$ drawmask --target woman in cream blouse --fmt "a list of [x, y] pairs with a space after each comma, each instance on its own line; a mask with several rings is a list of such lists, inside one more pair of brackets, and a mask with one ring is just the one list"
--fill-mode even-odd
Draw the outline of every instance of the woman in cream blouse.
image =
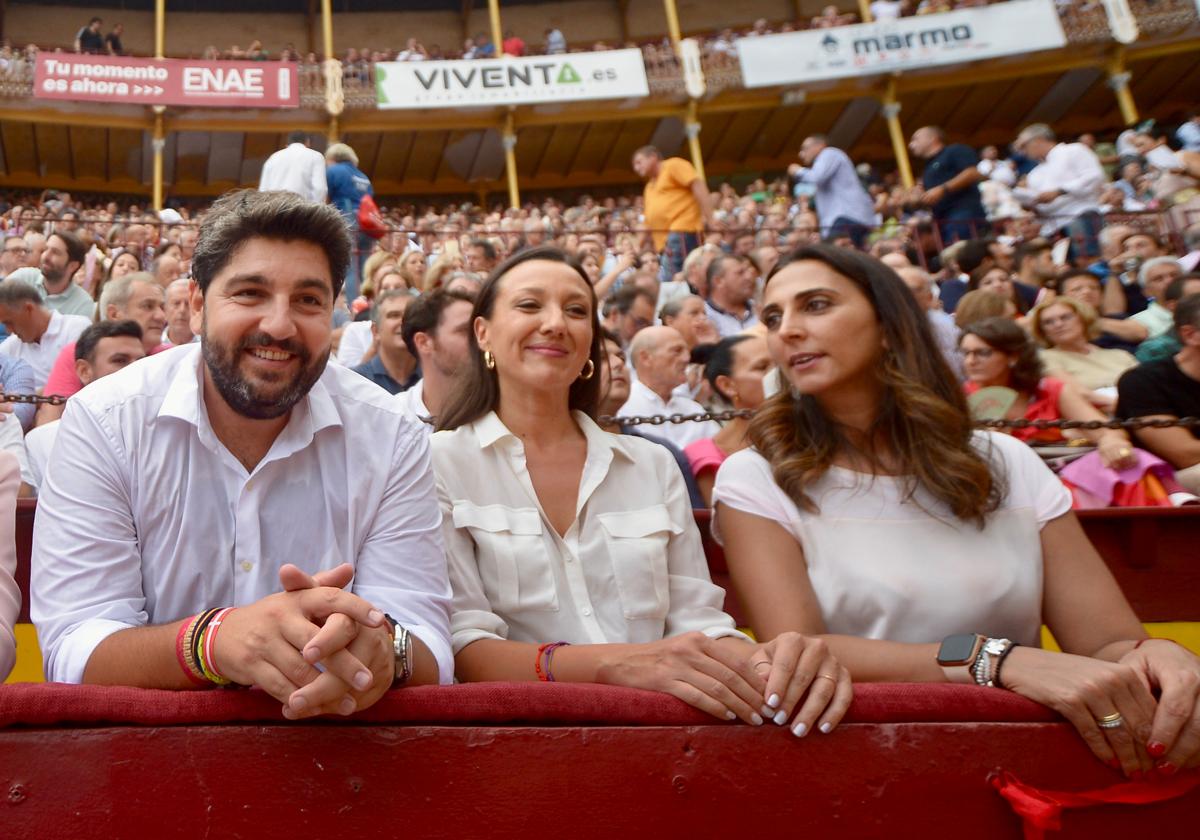
[[616, 684], [667, 692], [714, 716], [759, 725], [767, 718], [802, 735], [815, 727], [828, 733], [844, 714], [852, 694], [845, 671], [818, 641], [790, 632], [764, 645], [749, 641], [722, 610], [723, 591], [711, 582], [684, 484], [670, 452], [651, 441], [603, 432], [593, 420], [604, 361], [594, 292], [585, 275], [556, 248], [524, 250], [497, 268], [481, 289], [474, 310], [470, 363], [440, 416], [432, 444], [453, 595], [452, 632], [457, 677], [463, 681], [535, 679]]

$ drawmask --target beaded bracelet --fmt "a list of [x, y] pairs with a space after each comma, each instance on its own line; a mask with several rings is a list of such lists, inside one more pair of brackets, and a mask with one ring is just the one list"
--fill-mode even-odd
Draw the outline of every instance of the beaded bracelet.
[[[539, 680], [545, 682], [551, 682], [555, 681], [550, 666], [554, 650], [558, 648], [570, 644], [566, 642], [561, 641], [557, 642], [544, 644], [538, 647], [535, 659], [535, 672]], [[544, 670], [542, 664], [542, 658], [544, 654], [546, 657], [546, 664]]]
[[208, 681], [195, 663], [191, 655], [191, 633], [199, 616], [197, 615], [185, 620], [181, 625], [176, 637], [176, 656], [182, 670], [189, 681], [197, 685], [206, 685]]
[[998, 656], [995, 665], [994, 673], [992, 675], [992, 681], [995, 686], [1002, 688], [1004, 687], [1001, 681], [1000, 676], [1002, 667], [1007, 658], [1016, 647], [1020, 646], [1019, 642], [1014, 642]]
[[214, 662], [215, 641], [217, 633], [223, 621], [234, 608], [228, 607], [216, 612], [204, 628], [199, 648], [200, 656], [198, 663], [206, 678], [211, 682], [219, 686], [231, 685], [231, 681], [220, 674], [216, 669]]

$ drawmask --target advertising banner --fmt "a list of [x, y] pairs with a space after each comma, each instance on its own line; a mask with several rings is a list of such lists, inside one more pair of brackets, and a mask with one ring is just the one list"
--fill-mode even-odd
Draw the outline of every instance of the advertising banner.
[[918, 69], [1062, 47], [1066, 42], [1053, 0], [1012, 0], [994, 5], [935, 14], [901, 18], [897, 20], [738, 39], [736, 45], [746, 87], [782, 85]]
[[617, 50], [542, 56], [445, 61], [387, 62], [375, 64], [378, 107], [386, 109], [468, 107], [644, 97], [648, 94], [648, 85], [640, 49]]
[[296, 64], [290, 62], [270, 61], [214, 61], [171, 59], [155, 59], [46, 52], [39, 54], [36, 62], [34, 98], [144, 105], [176, 105], [196, 107], [296, 108], [299, 104]]

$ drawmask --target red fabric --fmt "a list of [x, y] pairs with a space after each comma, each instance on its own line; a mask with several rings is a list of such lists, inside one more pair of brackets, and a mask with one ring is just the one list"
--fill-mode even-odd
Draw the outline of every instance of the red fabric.
[[1178, 798], [1200, 785], [1200, 772], [1194, 771], [1160, 781], [1144, 782], [1124, 782], [1101, 789], [1076, 792], [1050, 791], [1025, 784], [1008, 771], [999, 771], [989, 779], [993, 786], [1022, 820], [1026, 840], [1042, 840], [1047, 830], [1060, 830], [1063, 809], [1086, 808], [1106, 804], [1146, 804]]
[[[523, 723], [549, 725], [723, 725], [718, 721], [666, 694], [635, 689], [582, 684], [519, 682], [417, 687], [389, 692], [369, 709], [348, 719], [358, 723], [475, 725]], [[0, 686], [0, 727], [78, 725], [182, 725], [267, 721], [282, 724], [281, 704], [261, 691], [233, 690], [175, 691], [114, 687], [19, 683]], [[861, 723], [962, 722], [1052, 722], [1060, 719], [1046, 708], [1006, 691], [969, 686], [934, 684], [865, 684], [856, 686], [854, 701], [846, 721]]]
[[[1060, 420], [1059, 400], [1064, 386], [1063, 382], [1051, 377], [1045, 377], [1039, 381], [1036, 392], [1030, 398], [1022, 419], [1033, 420]], [[1013, 429], [1011, 433], [1020, 440], [1027, 442], [1050, 443], [1059, 443], [1065, 440], [1060, 429], [1038, 429], [1030, 427], [1023, 429]], [[967, 396], [979, 390], [979, 384], [972, 382], [968, 382], [963, 386]]]

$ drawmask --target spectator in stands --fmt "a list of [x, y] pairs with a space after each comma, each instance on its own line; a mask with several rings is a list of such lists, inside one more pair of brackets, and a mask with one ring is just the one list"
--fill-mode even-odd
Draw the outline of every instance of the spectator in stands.
[[75, 36], [74, 49], [76, 53], [103, 54], [106, 50], [104, 37], [101, 33], [102, 19], [98, 17], [93, 17], [86, 26], [82, 27]]
[[[51, 680], [183, 689], [228, 682], [258, 686], [280, 702], [288, 719], [354, 711], [372, 705], [396, 681], [420, 684], [451, 681], [446, 570], [426, 439], [382, 391], [328, 360], [333, 305], [350, 256], [344, 222], [335, 210], [282, 192], [229, 194], [213, 204], [204, 221], [193, 262], [193, 318], [203, 325], [201, 345], [177, 348], [99, 381], [75, 397], [61, 424], [41, 494], [35, 528], [31, 610]], [[216, 606], [239, 605], [222, 616], [219, 639], [205, 635]], [[208, 549], [213, 544], [227, 547], [220, 559]]]
[[[927, 126], [915, 130], [909, 144], [910, 151], [927, 162], [922, 174], [922, 190], [918, 191], [919, 202], [929, 208], [939, 225], [943, 243], [950, 244], [961, 239], [968, 239], [986, 235], [988, 226], [978, 184], [984, 177], [978, 168], [979, 160], [972, 147], [959, 143], [947, 145], [944, 131], [938, 126]], [[872, 5], [872, 12], [879, 21], [898, 17], [904, 3], [899, 0], [876, 0]], [[895, 11], [892, 18], [876, 15], [875, 6], [883, 6]]]
[[1100, 333], [1097, 313], [1091, 306], [1067, 296], [1061, 296], [1040, 304], [1029, 313], [1028, 324], [1034, 339], [1044, 348], [1039, 355], [1045, 367], [1051, 374], [1074, 382], [1086, 391], [1092, 404], [1110, 414], [1116, 402], [1116, 383], [1122, 373], [1138, 363], [1135, 357], [1123, 349], [1103, 349], [1091, 341]]
[[403, 62], [424, 61], [430, 58], [429, 53], [417, 38], [411, 37], [407, 40], [405, 49], [396, 54], [395, 60], [399, 62]]
[[915, 266], [909, 265], [895, 269], [900, 278], [912, 294], [921, 309], [925, 312], [938, 347], [944, 359], [961, 381], [962, 369], [961, 360], [957, 352], [957, 343], [959, 331], [952, 316], [938, 308], [933, 292], [934, 286], [933, 279], [925, 270]]
[[653, 325], [657, 300], [655, 295], [638, 286], [622, 287], [613, 297], [615, 320], [615, 330], [623, 343], [628, 347], [637, 333]]
[[69, 315], [79, 315], [90, 319], [94, 312], [94, 303], [90, 295], [72, 279], [84, 264], [87, 248], [75, 234], [65, 231], [56, 231], [47, 238], [40, 262], [41, 281], [34, 284], [45, 295], [44, 304], [47, 308]]
[[[1046, 375], [1035, 344], [1028, 334], [1008, 318], [991, 318], [965, 326], [959, 344], [968, 381], [965, 387], [968, 396], [986, 387], [1009, 388], [1018, 395], [1006, 415], [1009, 419], [1103, 421], [1107, 418], [1091, 404], [1086, 393], [1079, 385]], [[1105, 468], [1116, 470], [1134, 466], [1137, 460], [1127, 433], [1119, 429], [1085, 429], [1078, 432], [1096, 446]], [[1012, 434], [1020, 440], [1031, 443], [1060, 444], [1066, 440], [1061, 429], [1026, 427], [1012, 430]]]
[[758, 323], [752, 304], [756, 289], [756, 276], [752, 264], [746, 258], [722, 255], [717, 257], [710, 263], [707, 274], [708, 297], [705, 301], [706, 315], [716, 326], [721, 337], [728, 337], [744, 331]]
[[[1103, 298], [1103, 281], [1089, 269], [1069, 269], [1059, 280], [1060, 294], [1082, 302], [1098, 313], [1102, 310]], [[1132, 352], [1137, 347], [1144, 329], [1141, 325], [1119, 317], [1097, 316], [1096, 323], [1100, 333], [1093, 341], [1099, 347], [1106, 349], [1120, 349]]]
[[55, 359], [63, 347], [73, 341], [92, 321], [82, 316], [64, 314], [48, 309], [43, 305], [40, 293], [33, 286], [18, 280], [8, 279], [0, 283], [0, 320], [10, 335], [0, 343], [0, 354], [20, 359], [29, 364], [34, 373], [34, 387], [40, 390], [45, 386]]
[[[1181, 348], [1174, 356], [1138, 366], [1125, 373], [1118, 383], [1119, 398], [1117, 412], [1119, 418], [1143, 417], [1174, 419], [1186, 417], [1200, 417], [1200, 294], [1193, 294], [1181, 299], [1175, 306], [1174, 325]], [[1144, 428], [1135, 432], [1140, 443], [1148, 450], [1161, 457], [1175, 467], [1177, 480], [1190, 492], [1200, 494], [1200, 427]]]
[[556, 27], [550, 27], [545, 30], [545, 54], [550, 55], [563, 54], [567, 52], [567, 45], [566, 40], [562, 32]]
[[1017, 272], [1014, 286], [1023, 304], [1022, 313], [1037, 303], [1044, 290], [1056, 291], [1056, 283], [1061, 270], [1054, 260], [1053, 248], [1050, 242], [1042, 238], [1036, 238], [1020, 244], [1015, 251], [1013, 262]]
[[[975, 290], [964, 295], [954, 313], [955, 324], [960, 332], [969, 325], [990, 318], [1002, 318], [1010, 320], [1016, 319], [1019, 315], [1013, 300], [991, 291]], [[956, 337], [956, 354], [958, 352]]]
[[335, 143], [326, 148], [328, 200], [340, 213], [351, 230], [354, 244], [353, 257], [345, 285], [345, 295], [348, 302], [357, 297], [362, 277], [362, 264], [374, 249], [374, 240], [360, 231], [358, 224], [358, 213], [363, 196], [373, 195], [373, 189], [368, 177], [358, 169], [358, 157], [351, 147], [343, 143]]
[[857, 16], [853, 14], [842, 14], [838, 9], [836, 5], [830, 5], [823, 8], [821, 15], [813, 17], [810, 22], [810, 27], [814, 29], [825, 28], [831, 28], [851, 24], [856, 22]]
[[516, 57], [524, 56], [526, 48], [525, 42], [510, 29], [506, 31], [502, 42], [502, 50], [503, 54]]
[[660, 312], [660, 320], [664, 326], [673, 327], [684, 339], [690, 351], [700, 344], [715, 344], [721, 337], [716, 325], [708, 318], [705, 300], [695, 295], [690, 295], [669, 302], [663, 306]]
[[895, 21], [908, 11], [908, 0], [872, 0], [869, 7], [873, 20], [877, 22]]
[[[1143, 364], [1172, 357], [1183, 349], [1176, 329], [1172, 329], [1162, 335], [1143, 341], [1137, 348], [1135, 354], [1138, 361]], [[1200, 293], [1200, 274], [1190, 274], [1177, 278], [1169, 283], [1162, 297], [1162, 305], [1174, 316], [1179, 301], [1186, 297]]]
[[18, 269], [24, 267], [30, 250], [28, 245], [23, 236], [15, 234], [9, 234], [4, 237], [3, 246], [3, 251], [0, 255], [0, 281]]
[[128, 251], [120, 251], [110, 260], [100, 281], [95, 286], [92, 291], [93, 298], [98, 302], [102, 295], [103, 289], [111, 280], [115, 280], [133, 273], [142, 271], [141, 262], [135, 253]]
[[325, 157], [311, 147], [311, 139], [306, 131], [293, 131], [288, 136], [288, 146], [271, 154], [263, 166], [258, 187], [259, 191], [286, 190], [310, 201], [325, 203], [329, 189]]
[[[84, 387], [95, 380], [113, 373], [146, 356], [141, 327], [134, 320], [106, 320], [90, 326], [83, 332], [73, 346], [76, 376]], [[42, 484], [46, 466], [60, 425], [59, 420], [53, 420], [30, 430], [25, 439], [29, 468], [27, 484], [35, 493]]]
[[109, 33], [105, 36], [104, 41], [105, 49], [109, 55], [120, 56], [125, 54], [121, 38], [123, 34], [123, 24], [119, 22], [114, 24]]
[[[716, 408], [755, 411], [764, 403], [763, 378], [773, 365], [764, 337], [742, 334], [724, 338], [710, 350], [704, 369], [704, 376], [710, 387]], [[712, 490], [719, 467], [728, 457], [750, 445], [747, 435], [749, 420], [743, 417], [736, 417], [724, 424], [713, 437], [693, 441], [684, 450], [706, 507], [711, 507]]]
[[647, 182], [644, 191], [644, 220], [653, 240], [655, 251], [663, 257], [659, 280], [666, 282], [683, 270], [684, 261], [688, 254], [700, 245], [700, 236], [705, 227], [711, 223], [713, 214], [708, 188], [691, 163], [679, 157], [663, 159], [662, 153], [654, 146], [644, 146], [633, 152], [632, 169]]
[[972, 274], [967, 286], [968, 293], [979, 290], [996, 294], [1013, 303], [1018, 315], [1023, 315], [1029, 308], [1022, 295], [1018, 293], [1016, 286], [1008, 272], [998, 267], [976, 269]]
[[[135, 273], [111, 282], [106, 287], [99, 304], [102, 320], [134, 320], [141, 327], [145, 355], [152, 355], [168, 348], [161, 342], [167, 319], [164, 304], [165, 291], [146, 273]], [[70, 397], [85, 385], [77, 375], [76, 350], [73, 342], [63, 346], [56, 357], [45, 387], [47, 393]], [[38, 408], [37, 426], [62, 416], [63, 406], [43, 405]]]
[[466, 251], [466, 267], [469, 271], [486, 276], [494, 269], [498, 262], [498, 256], [495, 246], [485, 238], [472, 239]]
[[851, 160], [845, 152], [829, 145], [825, 135], [815, 134], [807, 137], [802, 143], [798, 154], [804, 166], [792, 164], [787, 171], [797, 183], [814, 185], [816, 189], [815, 197], [822, 236], [828, 240], [848, 235], [859, 249], [863, 247], [868, 233], [876, 224], [874, 203], [864, 188]]
[[20, 589], [15, 580], [17, 563], [15, 534], [16, 502], [20, 480], [20, 467], [15, 456], [7, 452], [0, 452], [0, 683], [7, 679], [14, 666], [16, 658], [16, 642], [14, 628], [19, 618], [22, 599]]
[[421, 376], [416, 357], [409, 352], [402, 335], [402, 328], [405, 312], [413, 298], [405, 291], [394, 290], [383, 292], [374, 303], [371, 325], [374, 351], [367, 360], [352, 369], [391, 394], [398, 394], [416, 385]]
[[[417, 359], [422, 376], [420, 380], [400, 394], [396, 403], [406, 415], [424, 421], [437, 417], [450, 394], [456, 373], [467, 365], [469, 337], [472, 330], [473, 294], [457, 290], [439, 289], [424, 294], [412, 301], [405, 312], [402, 330], [404, 342], [413, 358]], [[428, 431], [433, 427], [425, 422]]]
[[1140, 269], [1149, 260], [1168, 255], [1166, 247], [1158, 237], [1151, 233], [1118, 225], [1118, 234], [1123, 227], [1125, 235], [1116, 240], [1115, 253], [1107, 262], [1107, 279], [1104, 291], [1103, 313], [1111, 315], [1132, 315], [1143, 311], [1150, 305], [1140, 282]]
[[[606, 434], [594, 422], [601, 384], [596, 369], [605, 363], [593, 289], [585, 276], [556, 249], [525, 250], [497, 268], [479, 295], [468, 371], [442, 414], [432, 443], [454, 599], [452, 625], [458, 677], [464, 681], [530, 679], [608, 683], [668, 692], [713, 716], [761, 725], [765, 714], [782, 725], [793, 715], [805, 690], [812, 694], [797, 725], [829, 731], [841, 716], [850, 692], [837, 663], [796, 633], [781, 637], [773, 647], [750, 644], [721, 609], [723, 593], [710, 582], [684, 484], [665, 449], [630, 436]], [[511, 562], [519, 554], [519, 581]]]
[[[750, 425], [752, 447], [730, 457], [721, 468], [714, 492], [716, 522], [733, 580], [757, 638], [768, 639], [786, 631], [822, 635], [857, 680], [976, 683], [1012, 690], [1064, 713], [1102, 761], [1118, 760], [1127, 775], [1152, 769], [1150, 755], [1182, 767], [1180, 756], [1191, 760], [1197, 731], [1194, 686], [1200, 678], [1200, 659], [1174, 643], [1147, 640], [1145, 631], [1071, 513], [1069, 494], [1035, 454], [1009, 436], [975, 431], [959, 386], [936, 352], [925, 318], [890, 271], [865, 255], [816, 245], [796, 252], [767, 283], [761, 310], [773, 356], [791, 385], [762, 407]], [[1069, 655], [1042, 650], [1039, 637], [1044, 619]], [[1109, 740], [1094, 720], [1115, 712], [1124, 726]], [[1176, 739], [1177, 704], [1190, 721]], [[1150, 692], [1157, 687], [1165, 692], [1161, 703]]]
[[167, 325], [161, 336], [162, 343], [169, 346], [178, 346], [192, 342], [195, 337], [190, 321], [190, 281], [186, 279], [178, 279], [168, 286], [166, 292], [165, 313]]
[[[617, 414], [621, 417], [703, 413], [704, 409], [699, 403], [678, 393], [676, 389], [687, 381], [686, 370], [691, 356], [684, 338], [673, 328], [650, 326], [638, 332], [629, 346], [629, 356], [638, 380], [632, 383], [630, 397]], [[682, 449], [695, 440], [714, 436], [721, 428], [713, 421], [668, 423], [656, 428], [658, 434]]]
[[[7, 355], [0, 355], [0, 393], [19, 394], [32, 394], [37, 392], [34, 371], [26, 361]], [[33, 426], [37, 406], [30, 403], [17, 403], [5, 402], [0, 404], [0, 423], [7, 422], [9, 413], [14, 414], [24, 432]]]
[[1176, 138], [1182, 150], [1190, 152], [1200, 153], [1200, 110], [1194, 109], [1176, 131]]
[[[159, 253], [151, 263], [150, 271], [156, 283], [164, 290], [182, 276], [182, 264], [180, 258], [174, 253], [166, 253], [164, 248], [164, 253]], [[174, 251], [178, 251], [177, 246], [171, 245]]]
[[1091, 149], [1080, 143], [1060, 143], [1049, 126], [1039, 123], [1028, 126], [1019, 133], [1013, 145], [1014, 150], [1040, 163], [1027, 175], [1027, 187], [1017, 195], [1025, 206], [1034, 208], [1044, 220], [1042, 236], [1051, 236], [1060, 232], [1071, 239], [1071, 255], [1080, 262], [1093, 259], [1100, 254], [1098, 235], [1103, 223], [1099, 211], [1099, 194], [1107, 179], [1097, 156]]
[[1171, 312], [1159, 302], [1167, 286], [1184, 273], [1176, 258], [1165, 256], [1148, 259], [1138, 270], [1138, 283], [1148, 303], [1145, 309], [1130, 316], [1129, 321], [1142, 326], [1145, 330], [1145, 335], [1142, 340], [1158, 337], [1170, 331], [1173, 325], [1173, 317]]

